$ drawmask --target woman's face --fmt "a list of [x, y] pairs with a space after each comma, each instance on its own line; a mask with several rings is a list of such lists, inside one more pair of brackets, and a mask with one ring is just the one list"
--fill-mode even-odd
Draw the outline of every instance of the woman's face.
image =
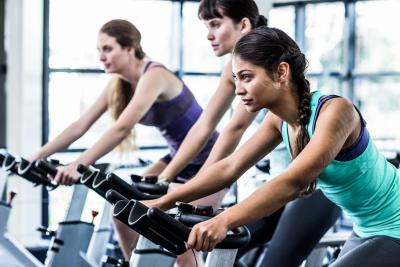
[[226, 16], [224, 14], [222, 18], [215, 18], [208, 20], [203, 20], [206, 26], [208, 31], [207, 38], [210, 42], [215, 55], [219, 57], [231, 52], [235, 44], [240, 38], [243, 34], [239, 24], [235, 24], [233, 20]]
[[235, 94], [240, 97], [248, 112], [255, 112], [263, 108], [272, 108], [280, 92], [280, 83], [273, 80], [267, 74], [264, 68], [252, 64], [243, 60], [239, 56], [234, 56], [232, 60], [232, 70], [236, 88], [235, 90]]
[[116, 40], [116, 38], [108, 35], [108, 34], [100, 32], [98, 36], [98, 42], [97, 46], [99, 53], [99, 58], [101, 62], [102, 62], [107, 73], [121, 73], [125, 66], [126, 67], [130, 57], [132, 57], [130, 51], [133, 49], [129, 48], [122, 48], [120, 44]]

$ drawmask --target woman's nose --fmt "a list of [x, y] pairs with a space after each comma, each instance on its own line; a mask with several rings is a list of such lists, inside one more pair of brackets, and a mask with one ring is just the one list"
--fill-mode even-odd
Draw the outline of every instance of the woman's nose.
[[105, 55], [101, 52], [99, 54], [99, 60], [103, 62], [104, 62], [106, 58], [105, 59]]
[[210, 32], [212, 31], [208, 31], [207, 35], [207, 39], [210, 41], [214, 40], [214, 35]]
[[245, 94], [245, 90], [238, 81], [237, 83], [236, 81], [235, 86], [235, 94], [238, 95], [243, 95]]

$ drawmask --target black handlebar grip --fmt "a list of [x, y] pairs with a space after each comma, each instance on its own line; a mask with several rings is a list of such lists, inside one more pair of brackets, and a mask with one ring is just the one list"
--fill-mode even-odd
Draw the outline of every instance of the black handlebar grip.
[[3, 161], [2, 168], [5, 170], [15, 174], [17, 173], [17, 163], [16, 158], [9, 154], [8, 153], [5, 157], [5, 159]]
[[82, 174], [88, 171], [90, 171], [90, 169], [84, 165], [80, 164], [76, 167], [78, 168], [76, 169], [78, 173]]
[[160, 197], [160, 195], [152, 195], [146, 194], [142, 192], [135, 187], [135, 185], [131, 185], [126, 182], [121, 178], [113, 173], [109, 173], [106, 178], [108, 182], [109, 181], [113, 188], [129, 199], [142, 200], [146, 200], [155, 199]]
[[186, 226], [183, 224], [159, 209], [154, 207], [151, 207], [147, 212], [148, 217], [152, 220], [162, 225], [168, 226], [168, 230], [173, 233], [180, 237], [184, 240], [187, 240], [189, 236], [190, 232], [190, 228]]
[[111, 203], [114, 204], [119, 201], [123, 200], [127, 200], [125, 201], [129, 200], [122, 195], [116, 191], [114, 190], [108, 190], [105, 195], [107, 200]]
[[40, 169], [54, 177], [57, 173], [57, 168], [53, 165], [50, 163], [44, 160], [38, 160], [35, 165], [36, 165], [36, 167]]
[[6, 157], [6, 155], [1, 152], [0, 153], [0, 166], [2, 166], [4, 161]]

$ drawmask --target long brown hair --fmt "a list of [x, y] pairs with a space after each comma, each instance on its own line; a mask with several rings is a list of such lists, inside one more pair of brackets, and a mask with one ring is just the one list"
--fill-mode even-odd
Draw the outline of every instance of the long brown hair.
[[[311, 114], [311, 109], [310, 105], [311, 97], [310, 86], [309, 82], [305, 77], [305, 73], [308, 63], [304, 55], [294, 40], [285, 33], [279, 29], [263, 26], [254, 29], [249, 33], [241, 38], [236, 44], [234, 50], [234, 54], [239, 56], [240, 58], [253, 64], [264, 68], [266, 72], [270, 77], [274, 77], [280, 63], [285, 61], [289, 64], [291, 71], [291, 81], [294, 85], [295, 90], [299, 100], [298, 105], [298, 110], [299, 116], [298, 121], [301, 127], [295, 142], [296, 146], [293, 152], [293, 157], [296, 158], [309, 142], [310, 138], [307, 131], [307, 126], [309, 122]], [[311, 194], [315, 189], [316, 183], [314, 180], [301, 194]]]
[[[135, 53], [134, 56], [139, 60], [144, 58], [145, 54], [141, 46], [141, 35], [138, 29], [133, 24], [126, 20], [111, 20], [103, 25], [99, 31], [115, 38], [119, 45], [124, 48], [129, 47], [134, 48]], [[108, 105], [110, 109], [113, 120], [117, 120], [126, 107], [129, 103], [133, 96], [133, 91], [130, 83], [115, 75], [112, 82], [112, 89], [109, 94], [108, 99]], [[132, 130], [132, 134], [125, 139], [118, 147], [121, 150], [125, 150], [136, 147], [134, 143], [134, 133]]]

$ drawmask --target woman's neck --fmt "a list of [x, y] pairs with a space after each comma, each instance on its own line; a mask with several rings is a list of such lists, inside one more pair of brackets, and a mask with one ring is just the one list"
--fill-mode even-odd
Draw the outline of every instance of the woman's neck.
[[292, 90], [288, 90], [286, 95], [285, 93], [279, 101], [275, 106], [270, 108], [270, 111], [277, 115], [279, 117], [284, 121], [288, 123], [292, 128], [296, 128], [300, 126], [299, 119], [299, 112], [298, 108], [299, 102], [298, 96], [292, 93]]
[[122, 73], [120, 73], [121, 78], [127, 81], [133, 85], [136, 85], [138, 81], [143, 73], [146, 64], [148, 60], [149, 59], [146, 58], [142, 59], [134, 59], [130, 62]]

